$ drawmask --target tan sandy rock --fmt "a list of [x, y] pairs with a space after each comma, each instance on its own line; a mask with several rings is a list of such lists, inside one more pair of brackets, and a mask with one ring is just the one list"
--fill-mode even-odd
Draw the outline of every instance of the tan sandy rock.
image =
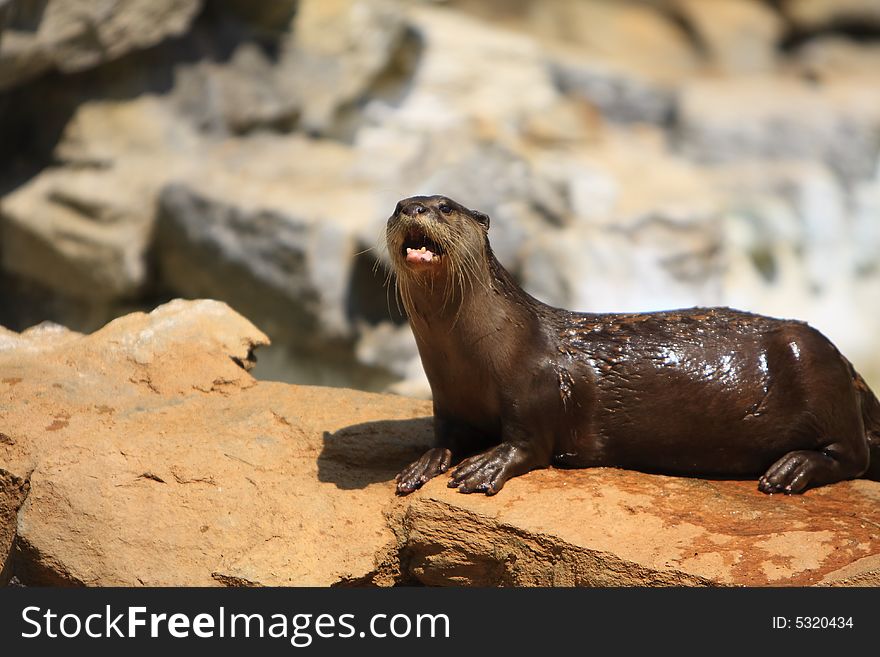
[[[4, 336], [0, 352], [3, 373], [0, 424], [7, 439], [0, 446], [0, 462], [7, 471], [28, 479], [32, 488], [18, 518], [17, 558], [24, 581], [97, 585], [149, 585], [241, 583], [323, 585], [372, 577], [377, 554], [395, 541], [381, 510], [395, 499], [387, 483], [400, 463], [418, 455], [411, 442], [428, 443], [422, 424], [401, 444], [371, 427], [338, 432], [350, 425], [381, 418], [390, 423], [428, 413], [427, 404], [365, 394], [257, 382], [237, 363], [248, 364], [252, 348], [267, 341], [264, 335], [222, 303], [177, 301], [145, 314], [128, 315], [90, 336], [66, 335], [66, 339]], [[4, 476], [3, 493], [11, 496], [15, 481]], [[371, 466], [369, 471], [348, 471], [347, 463]]]
[[19, 334], [0, 329], [0, 555], [6, 572], [29, 584], [93, 585], [386, 585], [416, 582], [445, 585], [880, 585], [880, 482], [844, 482], [794, 497], [764, 496], [751, 481], [712, 481], [655, 476], [612, 469], [539, 471], [512, 480], [497, 497], [465, 496], [446, 488], [442, 477], [406, 499], [394, 496], [393, 475], [427, 446], [431, 438], [430, 402], [351, 391], [256, 381], [247, 372], [253, 349], [267, 341], [263, 333], [224, 304], [213, 301], [174, 301], [151, 312], [126, 315], [87, 337], [49, 324]]

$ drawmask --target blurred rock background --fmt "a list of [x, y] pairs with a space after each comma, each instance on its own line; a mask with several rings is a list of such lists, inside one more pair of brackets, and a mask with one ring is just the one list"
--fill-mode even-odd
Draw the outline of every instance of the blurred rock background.
[[223, 299], [264, 329], [275, 344], [260, 352], [259, 377], [425, 395], [427, 388], [408, 328], [386, 283], [381, 251], [383, 226], [398, 199], [418, 193], [442, 193], [490, 214], [495, 252], [529, 292], [550, 303], [584, 311], [630, 311], [719, 304], [808, 320], [831, 338], [877, 388], [880, 379], [880, 0], [273, 0], [0, 0], [0, 323], [17, 331], [46, 319], [90, 332], [115, 316], [178, 296]]

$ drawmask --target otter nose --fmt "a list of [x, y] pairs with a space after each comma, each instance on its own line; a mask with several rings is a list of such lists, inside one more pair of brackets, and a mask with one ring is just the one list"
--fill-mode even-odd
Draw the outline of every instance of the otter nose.
[[405, 205], [402, 210], [405, 214], [415, 217], [415, 216], [426, 213], [428, 210], [426, 206], [418, 202], [412, 202]]

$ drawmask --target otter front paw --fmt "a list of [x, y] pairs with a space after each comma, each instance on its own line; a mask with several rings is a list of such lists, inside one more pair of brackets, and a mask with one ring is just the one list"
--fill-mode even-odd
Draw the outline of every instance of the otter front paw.
[[404, 495], [415, 491], [432, 478], [447, 471], [451, 462], [452, 454], [450, 450], [445, 448], [432, 448], [423, 454], [419, 459], [408, 466], [395, 477], [397, 494]]
[[527, 455], [522, 448], [507, 443], [503, 443], [463, 461], [453, 471], [448, 487], [457, 489], [463, 493], [483, 492], [489, 495], [493, 495], [500, 491], [508, 479], [531, 469], [525, 465], [527, 461]]

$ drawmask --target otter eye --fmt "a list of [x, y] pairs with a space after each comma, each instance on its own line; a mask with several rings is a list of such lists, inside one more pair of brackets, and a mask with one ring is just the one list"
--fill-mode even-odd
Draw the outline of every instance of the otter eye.
[[452, 207], [445, 203], [443, 203], [439, 205], [439, 209], [441, 213], [446, 214], [450, 214], [452, 211]]

